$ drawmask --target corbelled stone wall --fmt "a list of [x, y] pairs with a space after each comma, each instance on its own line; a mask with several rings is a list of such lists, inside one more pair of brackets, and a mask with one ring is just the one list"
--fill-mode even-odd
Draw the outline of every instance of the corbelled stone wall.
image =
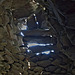
[[[26, 52], [25, 54], [26, 49], [19, 48], [20, 44], [22, 43], [21, 41], [22, 37], [14, 35], [18, 32], [19, 32], [19, 31], [16, 25], [14, 25], [13, 19], [12, 12], [11, 10], [7, 10], [2, 6], [0, 6], [0, 75], [75, 75], [75, 63], [70, 59], [62, 53], [61, 52], [50, 55], [37, 56], [34, 55], [30, 56], [27, 57]], [[28, 69], [28, 65], [27, 60], [29, 60], [31, 65], [30, 68], [31, 69]]]
[[[30, 73], [29, 75], [68, 75], [74, 75], [74, 66], [72, 61], [66, 57], [63, 53], [59, 52], [60, 53], [55, 53], [48, 55], [34, 56], [36, 57], [32, 56], [30, 58], [31, 62], [32, 60], [31, 64], [31, 68], [28, 72]], [[31, 72], [32, 70], [32, 74], [31, 73]], [[72, 69], [73, 69], [73, 70], [72, 71]], [[34, 73], [33, 74], [33, 72], [34, 72]]]
[[16, 75], [14, 74], [19, 75], [20, 75], [21, 72], [23, 75], [26, 75], [27, 71], [26, 73], [27, 68], [27, 64], [25, 60], [26, 56], [25, 58], [25, 54], [23, 50], [18, 47], [22, 44], [21, 39], [22, 41], [22, 37], [17, 37], [15, 34], [19, 31], [16, 25], [14, 25], [13, 20], [12, 12], [9, 10], [5, 10], [1, 5], [0, 8], [0, 75]]

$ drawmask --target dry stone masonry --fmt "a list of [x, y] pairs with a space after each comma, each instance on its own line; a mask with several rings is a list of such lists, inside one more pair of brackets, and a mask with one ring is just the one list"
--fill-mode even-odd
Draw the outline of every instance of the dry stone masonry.
[[[23, 37], [15, 35], [16, 32], [17, 34], [19, 30], [15, 24], [14, 24], [12, 12], [10, 9], [11, 8], [11, 4], [13, 0], [7, 0], [2, 6], [0, 3], [0, 75], [75, 75], [75, 62], [70, 59], [65, 55], [61, 52], [55, 53], [54, 55], [42, 56], [43, 55], [39, 56], [34, 56], [36, 55], [31, 56], [27, 56], [26, 53], [26, 49], [20, 48], [19, 46], [23, 43], [21, 42], [22, 38]], [[30, 63], [30, 70], [28, 67], [28, 60]], [[15, 4], [16, 8], [20, 5], [16, 6]], [[43, 58], [47, 57], [47, 59], [45, 59]], [[14, 0], [16, 1], [18, 0]]]

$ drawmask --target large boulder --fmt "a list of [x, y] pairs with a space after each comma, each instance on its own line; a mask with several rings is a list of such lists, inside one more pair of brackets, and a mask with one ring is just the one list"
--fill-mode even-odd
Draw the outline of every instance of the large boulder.
[[34, 72], [42, 72], [43, 70], [43, 68], [41, 67], [35, 67], [34, 70]]
[[46, 67], [50, 65], [51, 63], [51, 61], [47, 60], [43, 60], [45, 61], [41, 61], [37, 62], [38, 65], [42, 67]]
[[57, 66], [50, 66], [44, 69], [48, 72], [54, 72], [57, 68]]

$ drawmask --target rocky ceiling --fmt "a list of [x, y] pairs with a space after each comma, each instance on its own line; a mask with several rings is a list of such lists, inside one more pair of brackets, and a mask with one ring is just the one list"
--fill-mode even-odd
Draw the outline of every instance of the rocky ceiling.
[[1, 0], [1, 4], [0, 4], [2, 7], [3, 8], [7, 10], [13, 11], [12, 12], [14, 17], [16, 18], [27, 17], [31, 15], [29, 14], [32, 14], [37, 8], [37, 6], [34, 2], [34, 6], [32, 6], [33, 2], [32, 4], [32, 0], [21, 0], [23, 1], [19, 0]]

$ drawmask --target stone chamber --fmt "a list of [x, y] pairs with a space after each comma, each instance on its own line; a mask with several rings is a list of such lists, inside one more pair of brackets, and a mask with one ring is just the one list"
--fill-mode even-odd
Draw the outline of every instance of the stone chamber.
[[0, 0], [0, 75], [75, 75], [75, 0]]

